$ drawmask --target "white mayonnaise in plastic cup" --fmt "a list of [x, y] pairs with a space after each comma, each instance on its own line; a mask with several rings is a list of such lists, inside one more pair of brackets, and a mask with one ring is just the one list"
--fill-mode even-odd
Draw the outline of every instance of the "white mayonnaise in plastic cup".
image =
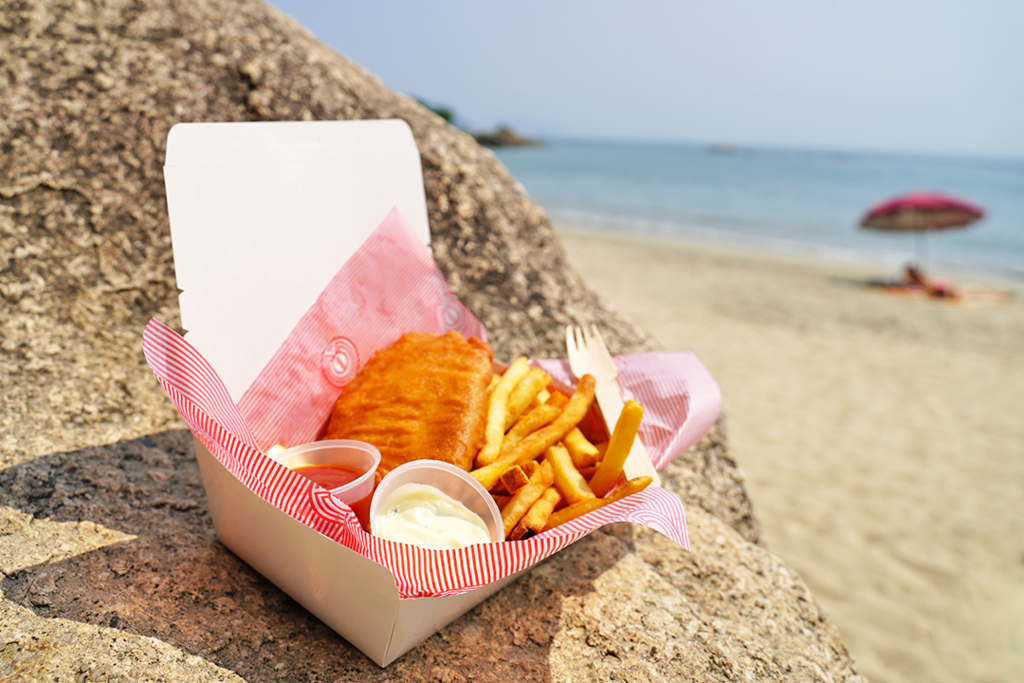
[[456, 548], [483, 542], [504, 541], [504, 530], [500, 512], [492, 497], [482, 485], [468, 473], [446, 462], [434, 460], [417, 460], [405, 463], [388, 473], [376, 488], [370, 507], [371, 533], [381, 537], [431, 548]]

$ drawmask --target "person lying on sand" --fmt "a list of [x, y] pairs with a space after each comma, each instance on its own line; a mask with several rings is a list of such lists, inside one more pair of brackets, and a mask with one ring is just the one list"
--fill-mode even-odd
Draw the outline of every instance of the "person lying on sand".
[[920, 270], [910, 263], [906, 267], [902, 285], [906, 287], [917, 287], [922, 289], [930, 296], [938, 298], [956, 298], [960, 297], [960, 293], [951, 283], [944, 279], [940, 278], [929, 278]]

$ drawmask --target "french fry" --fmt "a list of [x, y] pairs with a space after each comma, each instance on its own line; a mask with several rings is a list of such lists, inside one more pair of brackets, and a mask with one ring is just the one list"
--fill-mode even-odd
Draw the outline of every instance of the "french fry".
[[547, 389], [542, 389], [534, 398], [534, 399], [531, 403], [530, 407], [533, 408], [539, 405], [547, 402], [551, 395]]
[[555, 485], [569, 504], [573, 504], [582, 500], [596, 497], [587, 482], [576, 468], [568, 451], [565, 446], [560, 443], [552, 446], [545, 451], [544, 455], [545, 461], [551, 464], [554, 474]]
[[520, 357], [508, 368], [492, 391], [489, 402], [488, 413], [485, 431], [485, 445], [477, 455], [476, 464], [480, 466], [492, 463], [500, 455], [501, 445], [505, 431], [505, 417], [507, 413], [507, 404], [510, 394], [515, 386], [530, 370], [526, 357]]
[[486, 390], [486, 394], [489, 400], [489, 398], [495, 387], [501, 379], [502, 375], [495, 373], [492, 376], [488, 386]]
[[545, 531], [558, 526], [578, 517], [628, 496], [643, 490], [651, 483], [652, 478], [648, 476], [642, 476], [626, 481], [616, 490], [605, 498], [599, 498], [587, 499], [553, 512], [549, 517], [544, 529]]
[[570, 397], [564, 393], [558, 390], [550, 391], [550, 395], [546, 402], [546, 403], [557, 407], [562, 408], [568, 403]]
[[548, 424], [560, 415], [562, 409], [548, 404], [542, 404], [522, 417], [505, 436], [502, 443], [501, 455], [505, 454], [529, 434]]
[[499, 510], [503, 508], [508, 502], [511, 498], [511, 495], [496, 494], [491, 491], [491, 496]]
[[508, 452], [490, 464], [470, 472], [486, 489], [490, 490], [505, 470], [516, 464], [522, 465], [540, 456], [545, 450], [558, 441], [577, 424], [593, 402], [594, 396], [595, 380], [593, 376], [588, 374], [581, 378], [572, 397], [553, 422], [527, 436]]
[[595, 446], [588, 441], [578, 427], [572, 430], [563, 438], [563, 442], [571, 457], [573, 462], [577, 469], [587, 467], [598, 463], [601, 458], [601, 454]]
[[532, 477], [541, 464], [538, 461], [534, 460], [523, 464], [521, 468], [527, 477], [527, 478]]
[[639, 427], [643, 413], [643, 409], [638, 402], [630, 400], [625, 403], [614, 429], [606, 452], [590, 482], [590, 487], [596, 496], [603, 497], [612, 489], [620, 477], [623, 465], [631, 449]]
[[500, 478], [500, 482], [508, 493], [513, 494], [520, 488], [529, 483], [529, 476], [524, 472], [523, 467], [515, 466], [503, 473]]
[[536, 501], [518, 523], [510, 534], [509, 539], [513, 541], [525, 540], [542, 531], [550, 515], [562, 497], [557, 488], [553, 486], [545, 490], [540, 499]]
[[597, 469], [597, 465], [587, 467], [579, 469], [580, 473], [588, 482], [593, 476]]
[[507, 402], [507, 409], [504, 427], [506, 432], [524, 412], [539, 392], [544, 389], [552, 380], [551, 375], [538, 368], [532, 368], [525, 377], [520, 380], [511, 393]]
[[546, 489], [552, 485], [554, 480], [553, 472], [549, 463], [544, 462], [530, 479], [529, 483], [518, 490], [502, 510], [502, 518], [504, 529], [504, 537], [507, 538], [517, 524], [535, 502], [540, 499]]

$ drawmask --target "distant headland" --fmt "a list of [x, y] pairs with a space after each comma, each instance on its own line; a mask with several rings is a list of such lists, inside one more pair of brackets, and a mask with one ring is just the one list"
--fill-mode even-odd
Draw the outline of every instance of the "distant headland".
[[482, 131], [470, 132], [479, 144], [489, 147], [522, 146], [538, 146], [543, 144], [541, 140], [523, 135], [509, 126], [500, 126], [494, 129]]
[[494, 128], [473, 131], [459, 125], [456, 114], [453, 108], [447, 105], [432, 104], [422, 99], [416, 98], [419, 103], [451, 124], [463, 130], [473, 136], [479, 144], [489, 147], [524, 146], [538, 146], [544, 143], [539, 139], [524, 135], [507, 124], [500, 124]]

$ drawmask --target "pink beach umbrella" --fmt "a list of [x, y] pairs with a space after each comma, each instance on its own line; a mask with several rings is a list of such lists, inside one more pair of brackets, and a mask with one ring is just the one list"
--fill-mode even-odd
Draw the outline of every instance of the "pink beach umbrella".
[[983, 209], [965, 200], [941, 193], [920, 191], [901, 195], [887, 199], [869, 208], [865, 213], [860, 223], [863, 228], [892, 232], [915, 232], [918, 262], [924, 267], [922, 256], [924, 252], [926, 235], [930, 231], [943, 230], [968, 226], [985, 216]]

